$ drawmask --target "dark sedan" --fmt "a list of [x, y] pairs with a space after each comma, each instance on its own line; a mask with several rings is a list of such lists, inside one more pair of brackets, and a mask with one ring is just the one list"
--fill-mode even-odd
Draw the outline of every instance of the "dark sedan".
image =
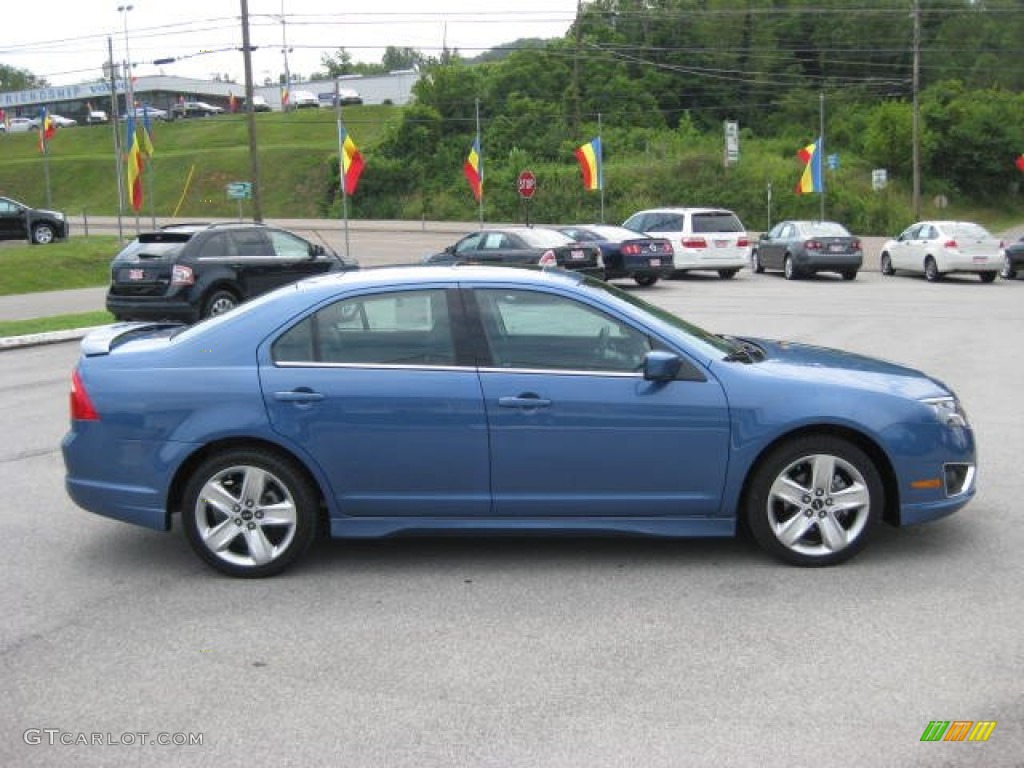
[[1000, 270], [1000, 276], [1004, 279], [1013, 279], [1017, 277], [1019, 271], [1024, 270], [1024, 235], [1018, 241], [1008, 244], [1004, 249], [1002, 266]]
[[562, 267], [598, 277], [605, 276], [600, 249], [594, 244], [579, 243], [556, 229], [520, 226], [497, 229], [485, 229], [469, 234], [439, 253], [427, 257], [424, 262], [434, 264], [534, 265]]
[[769, 269], [781, 270], [786, 278], [791, 280], [822, 272], [837, 272], [846, 280], [854, 280], [863, 263], [862, 242], [839, 223], [828, 221], [781, 221], [767, 233], [761, 235], [751, 254], [751, 268], [757, 274]]
[[69, 226], [65, 213], [43, 209], [35, 209], [10, 198], [0, 197], [0, 240], [27, 240], [33, 244], [47, 244], [68, 238]]
[[673, 270], [673, 250], [670, 240], [648, 236], [619, 226], [595, 224], [559, 227], [560, 231], [578, 242], [593, 243], [601, 249], [605, 271], [604, 278], [608, 280], [618, 278], [633, 278], [639, 286], [652, 286], [661, 278], [671, 277]]

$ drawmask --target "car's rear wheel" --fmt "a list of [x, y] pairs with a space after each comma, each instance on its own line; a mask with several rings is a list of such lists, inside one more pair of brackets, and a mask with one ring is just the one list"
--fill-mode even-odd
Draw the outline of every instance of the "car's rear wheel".
[[891, 258], [888, 253], [882, 253], [880, 259], [880, 271], [882, 275], [891, 276], [895, 274], [895, 270], [892, 265]]
[[1016, 278], [1017, 273], [1014, 269], [1010, 258], [1008, 255], [1004, 255], [1002, 266], [999, 273], [1002, 278], [1007, 280]]
[[238, 303], [237, 297], [229, 291], [221, 289], [215, 291], [208, 296], [204, 304], [202, 317], [208, 317], [221, 314], [234, 308]]
[[308, 548], [314, 539], [317, 530], [318, 496], [310, 482], [294, 464], [270, 452], [257, 449], [234, 449], [207, 459], [191, 476], [184, 494], [183, 521], [188, 541], [198, 556], [215, 569], [228, 575], [242, 577], [262, 577], [275, 575], [293, 564]]
[[755, 540], [769, 553], [791, 564], [803, 566], [824, 566], [839, 563], [853, 556], [864, 546], [881, 512], [884, 502], [884, 493], [880, 475], [873, 461], [857, 446], [843, 438], [821, 435], [793, 439], [775, 448], [759, 462], [750, 479], [744, 502], [745, 521]]
[[56, 232], [52, 225], [44, 223], [38, 223], [33, 226], [31, 234], [32, 243], [37, 244], [51, 244], [56, 238]]
[[856, 279], [857, 275], [857, 270], [849, 270], [841, 273], [843, 280], [848, 281], [852, 281]]
[[979, 273], [979, 279], [984, 283], [990, 283], [994, 282], [997, 276], [997, 271], [984, 271]]
[[756, 249], [751, 252], [751, 269], [753, 273], [760, 274], [764, 272], [764, 268], [759, 259], [758, 251]]
[[734, 278], [740, 269], [732, 268], [730, 269], [722, 269], [718, 270], [718, 274], [721, 279], [730, 279]]
[[924, 271], [925, 277], [928, 282], [938, 282], [942, 276], [933, 257], [928, 256], [924, 263]]
[[790, 280], [794, 280], [799, 279], [800, 275], [791, 256], [787, 255], [784, 260], [783, 271], [785, 279]]
[[649, 274], [634, 274], [634, 280], [639, 286], [646, 287], [652, 286], [658, 282], [658, 276]]

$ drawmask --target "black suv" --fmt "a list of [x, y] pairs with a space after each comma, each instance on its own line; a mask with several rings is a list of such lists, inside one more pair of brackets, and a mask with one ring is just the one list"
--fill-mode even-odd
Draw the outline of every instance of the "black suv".
[[27, 240], [34, 244], [45, 244], [68, 238], [69, 226], [65, 215], [61, 212], [41, 209], [34, 209], [10, 198], [0, 197], [0, 240]]
[[173, 224], [153, 232], [141, 234], [118, 254], [111, 263], [111, 279], [105, 306], [118, 320], [171, 320], [191, 322], [227, 311], [240, 302], [278, 287], [312, 275], [358, 268], [357, 261], [345, 259], [324, 246], [312, 243], [286, 230], [255, 223]]

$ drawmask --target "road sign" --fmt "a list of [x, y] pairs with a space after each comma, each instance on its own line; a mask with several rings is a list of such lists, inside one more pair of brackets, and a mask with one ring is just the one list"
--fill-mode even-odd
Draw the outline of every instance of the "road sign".
[[524, 170], [517, 176], [517, 187], [520, 198], [529, 199], [534, 196], [537, 186], [536, 178], [533, 172], [528, 170]]
[[887, 184], [887, 169], [874, 169], [872, 172], [872, 189], [876, 191], [886, 188]]
[[252, 194], [252, 182], [233, 182], [226, 185], [226, 190], [228, 199], [242, 200], [251, 198]]

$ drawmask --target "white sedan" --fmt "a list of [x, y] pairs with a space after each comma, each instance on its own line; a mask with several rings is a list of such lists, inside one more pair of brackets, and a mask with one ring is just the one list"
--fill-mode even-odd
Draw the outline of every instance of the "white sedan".
[[896, 238], [885, 242], [880, 257], [880, 267], [883, 275], [893, 275], [897, 270], [922, 273], [929, 282], [939, 281], [944, 275], [952, 273], [976, 273], [983, 282], [994, 282], [1001, 265], [1004, 244], [977, 223], [957, 221], [924, 221], [913, 224]]

